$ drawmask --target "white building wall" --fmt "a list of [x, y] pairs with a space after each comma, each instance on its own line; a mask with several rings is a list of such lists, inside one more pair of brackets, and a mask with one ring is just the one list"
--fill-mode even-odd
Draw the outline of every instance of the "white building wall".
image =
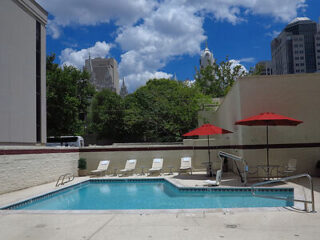
[[41, 69], [41, 143], [46, 143], [47, 133], [47, 110], [46, 99], [46, 29], [44, 25], [41, 25], [41, 62], [42, 60]]
[[[291, 144], [296, 143], [300, 145], [313, 143], [320, 144], [320, 124], [319, 126], [320, 113], [318, 110], [320, 103], [319, 91], [320, 87], [320, 74], [314, 74], [275, 75], [269, 76], [258, 76], [242, 78], [237, 81], [225, 98], [220, 107], [215, 113], [211, 123], [235, 132], [222, 137], [216, 137], [215, 145], [245, 145], [266, 144], [266, 127], [262, 126], [241, 126], [233, 125], [236, 121], [256, 115], [263, 112], [272, 112], [294, 118], [304, 122], [296, 127], [284, 126], [269, 126], [269, 144]], [[270, 149], [269, 154], [270, 164], [285, 166], [290, 158], [298, 159], [297, 168], [297, 173], [306, 173], [315, 174], [316, 170], [316, 164], [320, 159], [320, 147], [300, 148], [288, 148]], [[266, 164], [266, 149], [246, 149], [233, 151], [244, 157], [249, 162], [249, 168], [260, 164]], [[215, 156], [215, 161], [218, 161]]]
[[[40, 21], [46, 20], [47, 16], [42, 10], [37, 9], [38, 5], [30, 0], [22, 1], [0, 0], [0, 28], [1, 32], [0, 37], [0, 130], [0, 143], [36, 143], [36, 18]], [[46, 117], [45, 94], [45, 66], [46, 62], [45, 45], [45, 22], [42, 22], [42, 80], [42, 141], [44, 144], [46, 136]], [[34, 12], [30, 12], [32, 8]]]

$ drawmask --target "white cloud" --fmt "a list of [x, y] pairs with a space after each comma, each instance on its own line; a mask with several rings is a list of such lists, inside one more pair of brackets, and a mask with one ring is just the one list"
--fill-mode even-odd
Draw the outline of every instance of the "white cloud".
[[[210, 16], [219, 21], [227, 21], [234, 24], [244, 21], [247, 14], [272, 16], [275, 20], [287, 22], [297, 16], [297, 11], [301, 9], [302, 13], [306, 7], [305, 0], [213, 0], [204, 0], [200, 1], [188, 0], [164, 0], [160, 1], [154, 0], [97, 0], [92, 1], [84, 0], [57, 0], [53, 1], [41, 0], [35, 0], [54, 16], [52, 23], [56, 31], [59, 26], [82, 25], [96, 25], [113, 21], [119, 26], [131, 26], [139, 20], [153, 15], [161, 8], [170, 11], [178, 8], [176, 6], [192, 9], [192, 15], [196, 14], [204, 16]], [[170, 31], [171, 26], [167, 25], [164, 30]], [[176, 15], [177, 17], [184, 12], [177, 12]], [[177, 33], [175, 28], [173, 33]], [[163, 25], [158, 27], [165, 27]], [[56, 37], [59, 35], [52, 35]], [[162, 22], [165, 23], [166, 19]]]
[[242, 58], [237, 61], [242, 62], [252, 63], [255, 62], [255, 58], [251, 57], [247, 57], [249, 58]]
[[281, 31], [272, 30], [274, 31], [266, 33], [266, 36], [268, 36], [272, 38], [276, 38], [280, 33]]
[[59, 57], [61, 65], [73, 66], [78, 68], [82, 68], [85, 62], [85, 59], [88, 59], [90, 53], [91, 57], [94, 58], [98, 57], [105, 58], [109, 53], [109, 51], [112, 46], [112, 44], [107, 44], [105, 41], [101, 42], [97, 41], [94, 46], [89, 48], [85, 49], [78, 50], [78, 51], [71, 48], [67, 48], [62, 51], [60, 56]]
[[60, 37], [61, 33], [60, 27], [53, 21], [52, 20], [48, 20], [47, 29], [47, 33], [54, 39], [58, 39]]
[[231, 62], [231, 67], [230, 65], [231, 69], [233, 69], [237, 66], [240, 66], [242, 71], [248, 72], [246, 68], [242, 65], [240, 60], [232, 59], [228, 61]]
[[245, 20], [246, 15], [250, 14], [257, 15], [262, 15], [271, 16], [275, 18], [275, 20], [280, 21], [288, 22], [297, 15], [297, 9], [303, 10], [306, 6], [306, 0], [244, 0], [206, 0], [200, 1], [186, 0], [183, 2], [189, 2], [187, 3], [192, 4], [200, 11], [211, 14], [216, 20], [225, 20], [235, 24], [244, 20]]
[[132, 24], [150, 13], [153, 8], [157, 6], [157, 1], [147, 0], [76, 0], [56, 0], [52, 1], [44, 0], [38, 0], [36, 1], [54, 16], [53, 21], [58, 25], [62, 26], [77, 25], [96, 25], [102, 23], [109, 23], [112, 19], [119, 25], [123, 25]]
[[172, 78], [172, 76], [174, 75], [163, 72], [152, 72], [144, 71], [146, 72], [135, 74], [130, 74], [125, 77], [125, 81], [129, 92], [132, 92], [139, 87], [143, 85], [150, 79], [168, 78]]
[[[156, 75], [171, 76], [171, 74], [159, 71], [172, 59], [186, 55], [195, 55], [200, 53], [200, 45], [206, 38], [203, 26], [204, 19], [209, 17], [217, 21], [225, 21], [235, 24], [245, 21], [248, 15], [259, 15], [270, 16], [276, 21], [287, 22], [297, 16], [297, 11], [304, 11], [306, 0], [204, 0], [200, 1], [188, 0], [98, 0], [91, 1], [85, 0], [57, 0], [53, 1], [37, 0], [53, 17], [48, 23], [48, 33], [54, 38], [59, 38], [65, 26], [92, 26], [111, 22], [116, 24], [116, 42], [120, 45], [123, 52], [119, 66], [120, 77], [126, 77], [128, 85], [133, 89], [144, 84], [147, 79]], [[70, 47], [61, 52], [60, 63], [81, 67], [88, 56], [89, 49], [75, 50]], [[111, 45], [104, 42], [97, 42], [95, 46], [90, 50], [92, 57], [103, 57], [108, 55]], [[246, 62], [254, 62], [251, 57], [238, 60], [229, 60], [235, 63]], [[96, 47], [98, 50], [96, 56], [94, 54]]]
[[194, 7], [187, 7], [176, 3], [176, 1], [169, 1], [161, 5], [149, 16], [145, 18], [143, 23], [137, 26], [129, 26], [121, 29], [115, 41], [127, 52], [121, 55], [121, 61], [119, 65], [119, 71], [122, 77], [131, 75], [135, 77], [130, 77], [130, 81], [137, 81], [132, 86], [139, 86], [145, 83], [145, 77], [150, 75], [150, 73], [155, 73], [167, 64], [174, 57], [186, 54], [193, 55], [200, 53], [200, 45], [206, 38], [202, 27], [203, 23], [203, 18], [195, 15]]

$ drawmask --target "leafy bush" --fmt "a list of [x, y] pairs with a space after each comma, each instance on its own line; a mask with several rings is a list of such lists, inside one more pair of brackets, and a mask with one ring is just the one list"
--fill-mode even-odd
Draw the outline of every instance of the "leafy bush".
[[87, 167], [87, 163], [85, 158], [80, 158], [78, 161], [78, 168], [82, 170], [85, 170]]

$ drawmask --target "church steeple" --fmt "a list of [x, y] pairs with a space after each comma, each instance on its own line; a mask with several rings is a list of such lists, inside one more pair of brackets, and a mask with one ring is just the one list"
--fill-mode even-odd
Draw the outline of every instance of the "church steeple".
[[90, 73], [93, 73], [93, 68], [92, 64], [90, 50], [89, 53], [89, 65]]
[[123, 78], [122, 84], [120, 92], [120, 96], [123, 98], [128, 95], [128, 91], [126, 86], [125, 83], [125, 79]]
[[204, 68], [210, 64], [213, 64], [215, 60], [212, 53], [209, 49], [208, 46], [207, 41], [206, 39], [205, 45], [206, 43], [205, 47], [206, 46], [204, 50], [201, 55], [200, 62], [200, 68]]

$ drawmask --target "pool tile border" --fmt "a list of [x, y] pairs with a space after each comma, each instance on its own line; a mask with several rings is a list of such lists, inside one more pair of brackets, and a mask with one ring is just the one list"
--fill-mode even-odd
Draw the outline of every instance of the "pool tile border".
[[[0, 207], [0, 211], [3, 210], [14, 210], [18, 207], [28, 204], [50, 197], [55, 194], [70, 190], [70, 189], [92, 182], [94, 183], [113, 182], [161, 182], [165, 181], [174, 187], [177, 191], [182, 192], [223, 192], [221, 191], [228, 192], [248, 192], [252, 190], [251, 187], [185, 187], [177, 184], [168, 179], [164, 178], [134, 179], [129, 178], [119, 179], [100, 179], [94, 178], [92, 179], [88, 179], [81, 182], [77, 183], [55, 190], [36, 196], [17, 202], [7, 205]], [[259, 192], [294, 192], [294, 188], [289, 187], [285, 188], [271, 188], [261, 187], [255, 189]], [[81, 210], [76, 210], [79, 211]]]

